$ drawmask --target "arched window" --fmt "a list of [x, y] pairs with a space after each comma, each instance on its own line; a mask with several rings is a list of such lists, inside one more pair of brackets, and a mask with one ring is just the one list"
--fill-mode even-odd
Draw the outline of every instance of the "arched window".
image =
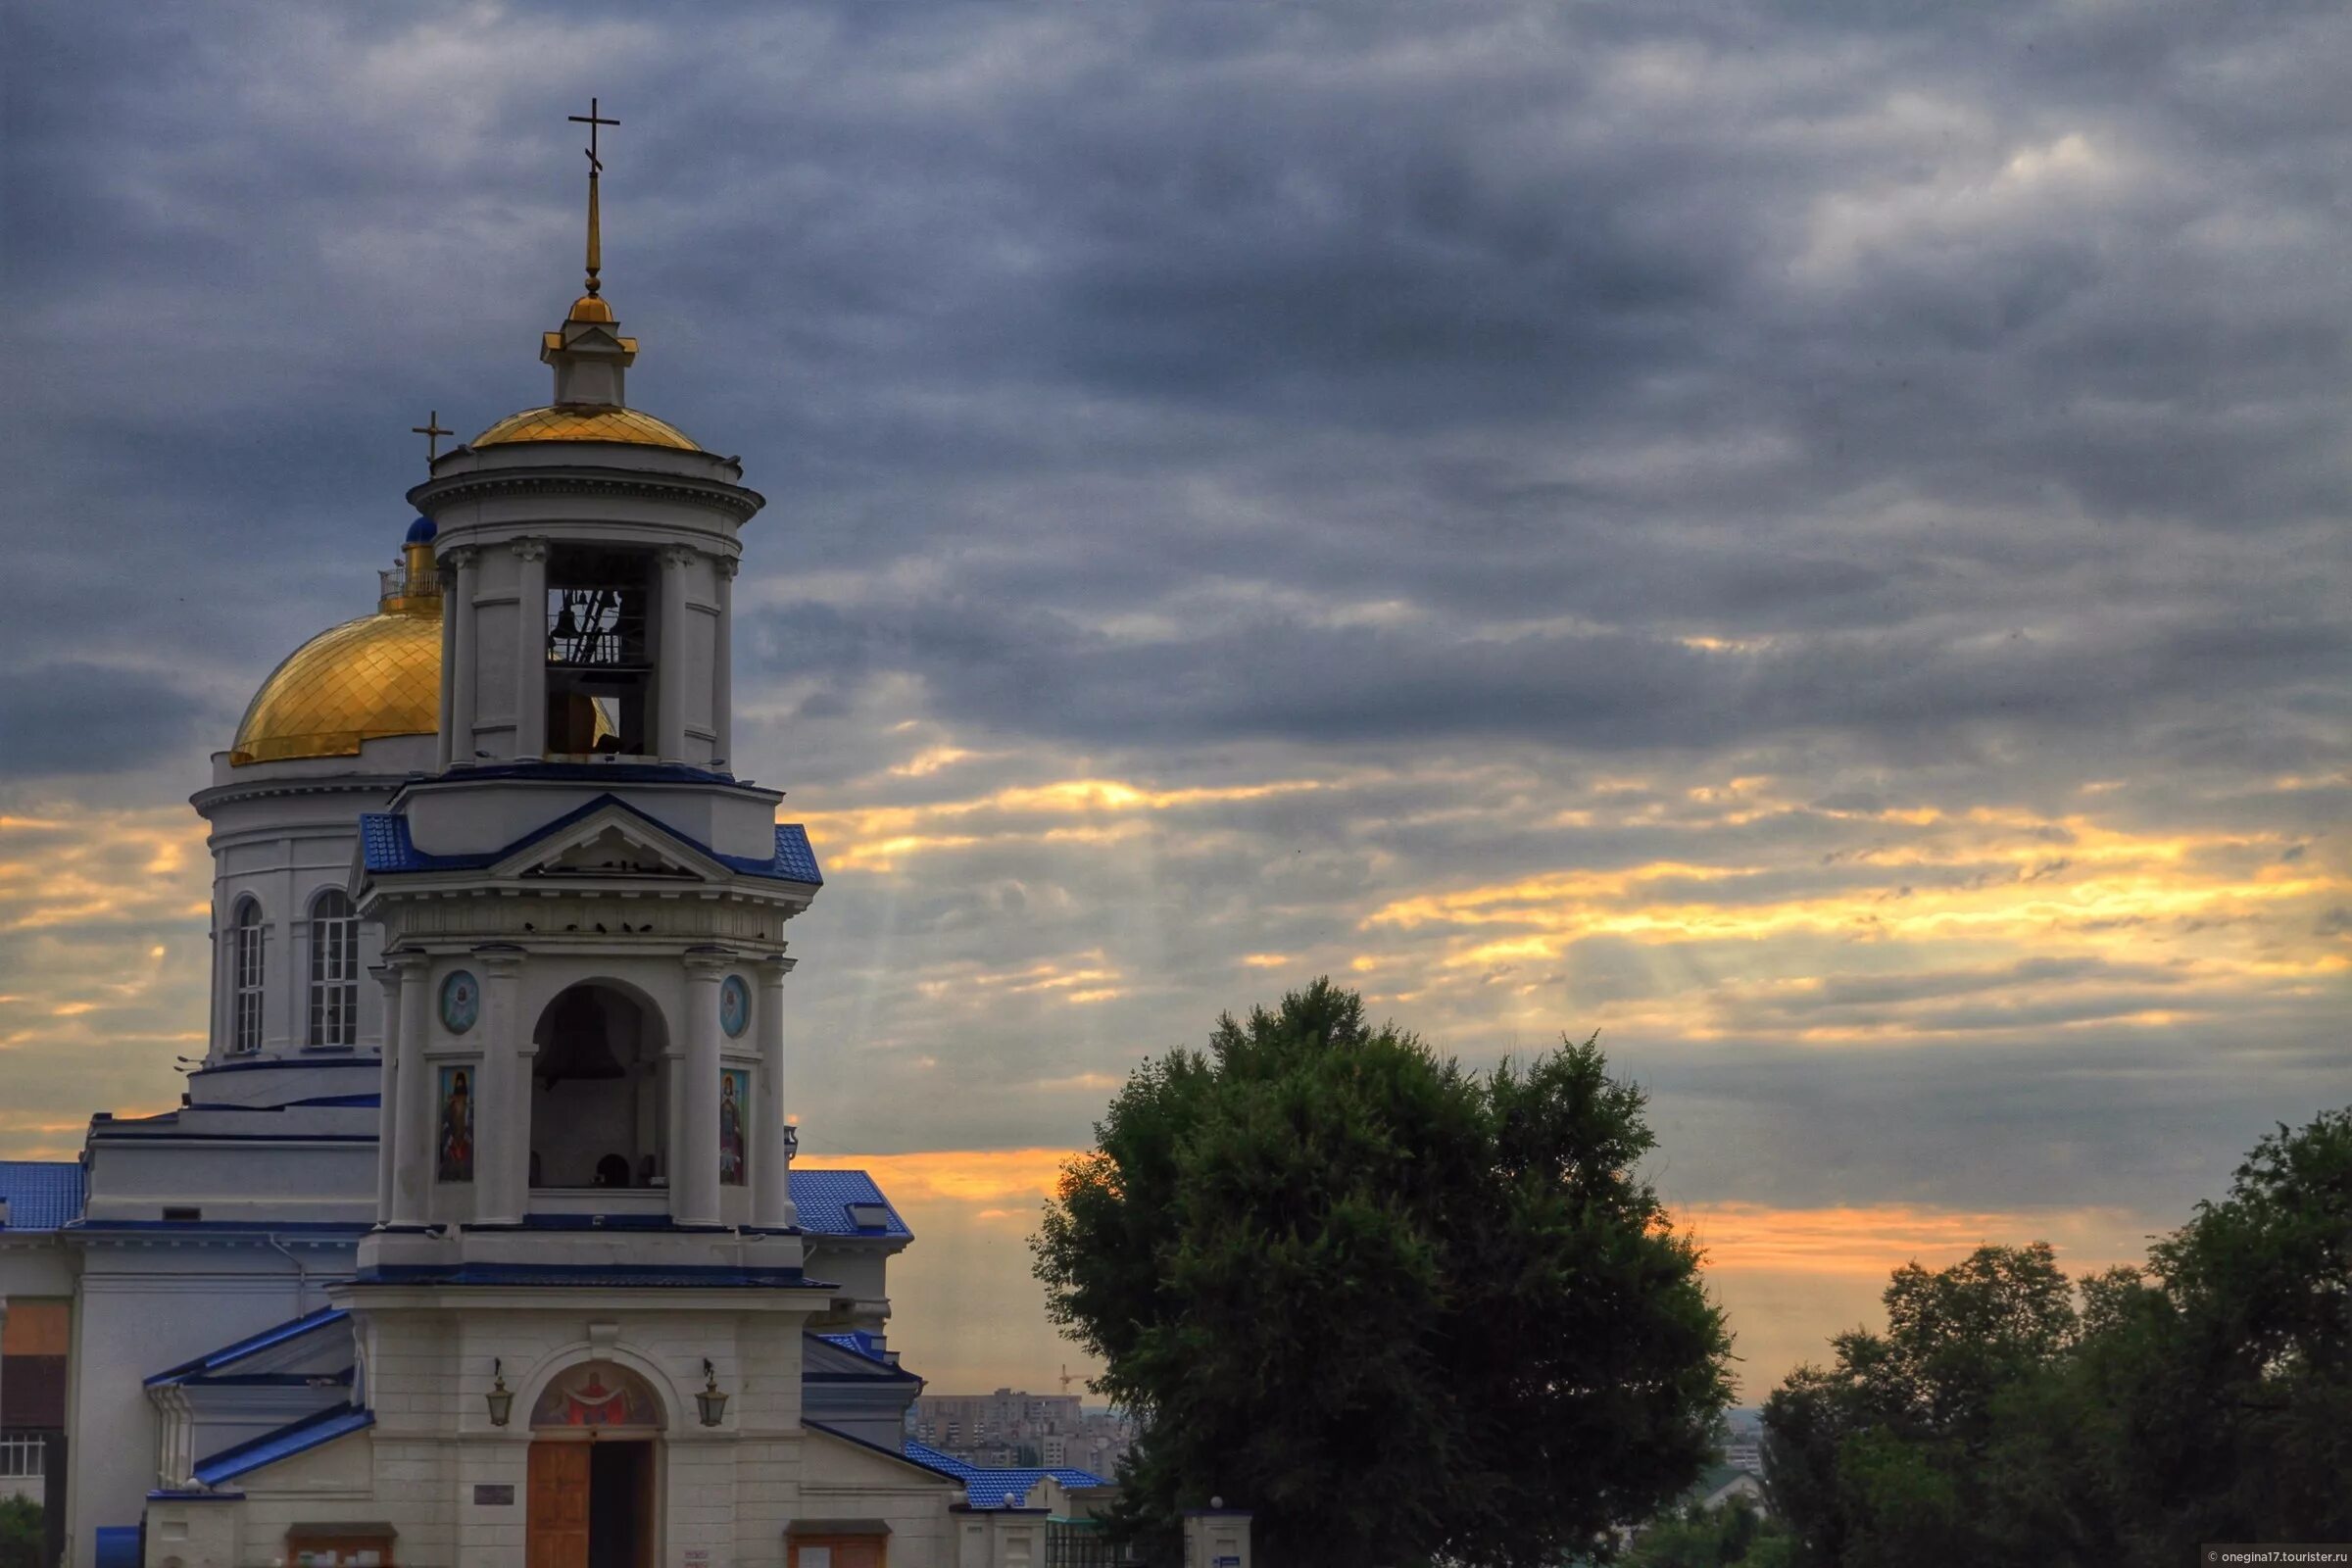
[[309, 1019], [309, 1045], [316, 1047], [350, 1047], [356, 1044], [359, 964], [358, 954], [358, 919], [352, 902], [341, 890], [329, 889], [313, 904], [311, 918]]
[[237, 905], [233, 928], [233, 1022], [232, 1049], [240, 1054], [258, 1051], [262, 1043], [264, 1011], [264, 927], [259, 903], [248, 897]]

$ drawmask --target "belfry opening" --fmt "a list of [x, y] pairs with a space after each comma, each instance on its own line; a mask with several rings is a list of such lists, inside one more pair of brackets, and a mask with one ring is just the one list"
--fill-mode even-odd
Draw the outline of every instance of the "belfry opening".
[[532, 1034], [529, 1185], [534, 1190], [659, 1188], [667, 1186], [667, 1088], [661, 1070], [666, 1039], [660, 1010], [634, 991], [612, 981], [576, 983], [548, 1002]]

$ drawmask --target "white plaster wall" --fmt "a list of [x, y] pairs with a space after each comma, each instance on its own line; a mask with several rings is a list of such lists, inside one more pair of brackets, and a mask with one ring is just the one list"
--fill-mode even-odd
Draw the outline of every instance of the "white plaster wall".
[[142, 1378], [325, 1304], [322, 1285], [351, 1268], [351, 1248], [307, 1248], [310, 1291], [298, 1297], [295, 1264], [260, 1241], [184, 1243], [162, 1237], [133, 1246], [93, 1248], [86, 1253], [76, 1315], [69, 1418], [72, 1448], [69, 1525], [74, 1568], [92, 1568], [97, 1527], [138, 1524], [147, 1492], [157, 1485], [157, 1415], [142, 1387]]
[[782, 794], [749, 786], [604, 784], [594, 781], [493, 779], [474, 781], [453, 773], [447, 780], [413, 792], [405, 808], [416, 849], [434, 855], [481, 855], [496, 852], [608, 793], [692, 839], [729, 855], [766, 858], [774, 854], [775, 808]]

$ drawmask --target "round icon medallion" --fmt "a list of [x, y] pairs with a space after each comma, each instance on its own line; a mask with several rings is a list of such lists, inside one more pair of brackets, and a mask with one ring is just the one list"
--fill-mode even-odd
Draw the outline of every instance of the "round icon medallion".
[[449, 1033], [462, 1035], [474, 1026], [479, 1011], [479, 990], [475, 977], [466, 970], [454, 970], [445, 977], [440, 992], [440, 1011], [442, 1020]]
[[723, 981], [720, 992], [720, 1019], [724, 1032], [730, 1037], [741, 1037], [749, 1023], [751, 1001], [748, 984], [739, 976], [729, 975]]

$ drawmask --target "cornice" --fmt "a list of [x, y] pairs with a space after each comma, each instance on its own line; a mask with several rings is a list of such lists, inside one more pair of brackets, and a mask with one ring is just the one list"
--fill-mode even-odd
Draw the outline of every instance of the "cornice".
[[427, 513], [456, 501], [500, 497], [573, 497], [588, 495], [669, 501], [688, 500], [735, 514], [739, 520], [749, 518], [765, 505], [765, 497], [743, 486], [686, 476], [618, 469], [591, 469], [572, 467], [539, 467], [533, 468], [480, 470], [431, 479], [408, 492], [406, 500], [418, 511]]

